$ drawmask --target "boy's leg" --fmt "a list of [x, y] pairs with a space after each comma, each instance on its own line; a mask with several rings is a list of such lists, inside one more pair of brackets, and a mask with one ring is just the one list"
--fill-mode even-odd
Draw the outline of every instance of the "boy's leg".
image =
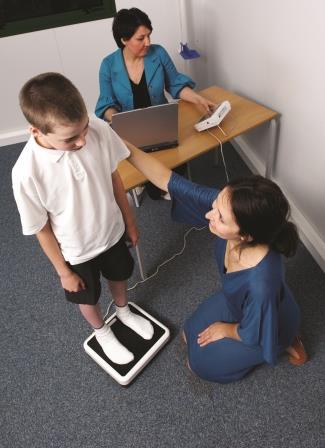
[[104, 324], [104, 322], [100, 308], [98, 303], [95, 305], [79, 304], [79, 308], [81, 313], [85, 319], [92, 327], [92, 328], [97, 329], [101, 328]]
[[122, 323], [130, 328], [146, 340], [150, 340], [154, 334], [154, 330], [152, 324], [146, 319], [139, 315], [132, 312], [129, 307], [127, 303], [127, 281], [116, 281], [108, 280], [109, 287], [114, 301], [116, 306], [116, 314], [119, 319]]
[[78, 292], [69, 292], [65, 290], [65, 294], [68, 301], [78, 304], [82, 315], [95, 331], [95, 335], [98, 342], [102, 348], [106, 356], [115, 363], [120, 364], [126, 364], [132, 361], [134, 357], [132, 353], [118, 341], [110, 327], [104, 322], [100, 308], [98, 304], [98, 300], [101, 292], [100, 277], [100, 273], [97, 267], [97, 263], [96, 258], [80, 264], [70, 266], [71, 270], [77, 274], [84, 281], [86, 288]]
[[126, 306], [128, 302], [127, 297], [127, 280], [117, 281], [108, 280], [108, 285], [112, 295], [114, 302], [117, 307], [122, 307]]
[[96, 338], [98, 342], [101, 346], [106, 356], [110, 359], [115, 363], [120, 364], [126, 364], [134, 360], [134, 355], [125, 347], [118, 341], [111, 329], [104, 321], [102, 315], [99, 304], [93, 305], [79, 304], [79, 308], [83, 316], [87, 321], [94, 329]]

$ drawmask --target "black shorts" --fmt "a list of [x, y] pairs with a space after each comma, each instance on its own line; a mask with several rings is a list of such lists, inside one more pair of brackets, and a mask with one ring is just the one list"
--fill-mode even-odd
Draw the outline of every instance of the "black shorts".
[[71, 265], [68, 263], [71, 270], [76, 273], [82, 278], [86, 285], [85, 289], [78, 292], [69, 292], [65, 289], [65, 295], [67, 300], [74, 303], [94, 305], [98, 302], [101, 292], [100, 274], [108, 280], [117, 281], [123, 281], [128, 279], [132, 274], [134, 266], [134, 261], [126, 245], [124, 235], [116, 244], [93, 259], [77, 265]]

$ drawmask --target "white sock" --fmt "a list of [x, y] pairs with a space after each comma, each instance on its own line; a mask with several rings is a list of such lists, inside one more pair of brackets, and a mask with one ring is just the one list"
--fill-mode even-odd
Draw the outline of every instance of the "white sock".
[[95, 329], [95, 335], [98, 342], [102, 348], [106, 356], [112, 361], [117, 364], [127, 364], [134, 360], [134, 355], [125, 347], [120, 343], [109, 326], [106, 324], [99, 329]]
[[128, 305], [121, 307], [116, 306], [116, 315], [122, 323], [130, 328], [138, 334], [143, 338], [147, 340], [151, 339], [154, 333], [154, 329], [152, 325], [148, 320], [137, 314], [133, 313], [130, 309]]

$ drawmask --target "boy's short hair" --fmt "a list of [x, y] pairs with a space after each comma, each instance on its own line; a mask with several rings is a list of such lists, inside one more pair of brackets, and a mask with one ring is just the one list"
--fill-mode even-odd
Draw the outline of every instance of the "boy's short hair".
[[58, 123], [62, 125], [71, 123], [75, 123], [83, 119], [87, 114], [87, 110], [83, 99], [77, 88], [70, 81], [60, 73], [48, 72], [36, 76], [27, 81], [20, 91], [19, 100], [21, 109], [25, 117], [30, 124], [40, 130], [43, 134], [47, 134], [53, 131], [54, 126]]

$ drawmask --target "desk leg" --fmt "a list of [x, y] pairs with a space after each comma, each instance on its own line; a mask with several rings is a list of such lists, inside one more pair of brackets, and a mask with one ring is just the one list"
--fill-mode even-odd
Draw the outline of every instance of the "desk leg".
[[138, 208], [140, 207], [137, 195], [135, 190], [133, 187], [132, 191], [133, 199], [136, 207]]
[[142, 280], [145, 280], [146, 276], [144, 272], [142, 260], [139, 247], [138, 243], [135, 247], [136, 254], [138, 262], [140, 274]]
[[[139, 267], [140, 275], [143, 281], [146, 277], [146, 276], [144, 273], [143, 265], [139, 247], [139, 242], [137, 245], [136, 243], [135, 250]], [[138, 207], [139, 207], [139, 205], [135, 189], [133, 189], [132, 192], [134, 200], [135, 205]], [[133, 206], [133, 202], [130, 194], [128, 191], [127, 195], [127, 199], [129, 204], [132, 210]]]
[[219, 164], [220, 156], [220, 147], [218, 146], [213, 150], [214, 152], [214, 159], [213, 163], [216, 168]]
[[273, 172], [274, 166], [277, 150], [279, 138], [279, 117], [272, 119], [270, 123], [270, 133], [269, 150], [267, 154], [266, 163], [265, 176], [266, 178], [271, 179]]
[[188, 180], [192, 181], [191, 171], [190, 166], [190, 162], [187, 162], [186, 164], [187, 172]]

